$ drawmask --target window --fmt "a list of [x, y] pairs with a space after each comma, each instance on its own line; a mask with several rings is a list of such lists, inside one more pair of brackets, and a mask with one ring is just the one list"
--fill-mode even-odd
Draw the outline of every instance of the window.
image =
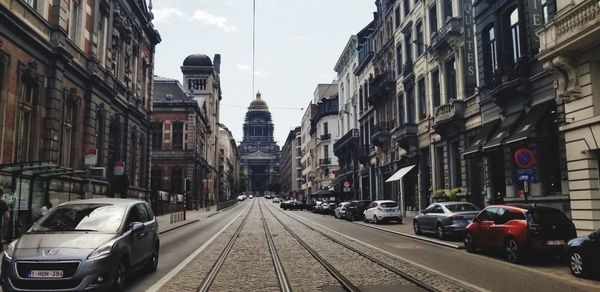
[[74, 152], [72, 148], [73, 144], [74, 130], [75, 114], [75, 110], [76, 106], [73, 101], [67, 101], [66, 103], [64, 116], [63, 119], [63, 128], [62, 151], [62, 165], [66, 167], [72, 167], [71, 163], [72, 153]]
[[182, 169], [178, 167], [176, 167], [171, 170], [171, 192], [178, 194], [182, 194], [183, 188], [183, 184]]
[[437, 205], [435, 205], [430, 211], [430, 213], [439, 214], [443, 214], [444, 212], [441, 206]]
[[496, 216], [497, 210], [499, 208], [488, 208], [484, 210], [475, 218], [480, 222], [491, 221], [493, 221]]
[[444, 152], [444, 148], [442, 147], [438, 147], [435, 149], [437, 168], [437, 174], [436, 187], [439, 189], [444, 189], [445, 187], [445, 165]]
[[416, 53], [417, 57], [422, 55], [424, 51], [423, 34], [423, 26], [422, 22], [418, 22], [416, 26]]
[[493, 26], [491, 26], [484, 35], [487, 41], [486, 47], [486, 62], [485, 62], [488, 73], [491, 75], [496, 71], [498, 67], [497, 52], [497, 46], [496, 39], [495, 30]]
[[510, 29], [511, 31], [512, 43], [513, 61], [515, 62], [520, 58], [522, 57], [521, 49], [519, 21], [518, 8], [515, 8], [510, 15]]
[[139, 166], [140, 172], [140, 177], [139, 182], [140, 180], [139, 186], [143, 188], [147, 187], [147, 179], [148, 175], [147, 162], [147, 141], [144, 135], [141, 135], [139, 140], [140, 150], [140, 168]]
[[207, 84], [207, 80], [205, 79], [188, 79], [188, 89], [193, 91], [194, 90], [206, 90]]
[[541, 0], [542, 10], [543, 19], [543, 23], [545, 24], [549, 22], [549, 4], [550, 0]]
[[17, 130], [17, 140], [15, 144], [16, 147], [15, 151], [17, 156], [16, 158], [16, 162], [25, 162], [30, 160], [30, 156], [32, 143], [32, 136], [33, 134], [31, 129], [35, 110], [35, 104], [37, 100], [37, 96], [39, 91], [37, 81], [33, 75], [37, 74], [34, 68], [27, 68], [21, 77], [21, 80], [19, 96], [19, 108], [17, 118], [18, 125]]
[[155, 150], [160, 150], [162, 149], [163, 135], [163, 123], [159, 122], [156, 122], [152, 124], [152, 149]]
[[457, 188], [462, 186], [461, 173], [462, 166], [461, 163], [461, 158], [459, 146], [459, 142], [458, 141], [450, 143], [450, 156], [451, 178], [451, 188]]
[[79, 0], [71, 0], [70, 14], [69, 23], [69, 38], [73, 41], [78, 45], [79, 45], [79, 41], [80, 37], [79, 35], [80, 23], [80, 16], [81, 4]]
[[456, 76], [456, 66], [454, 57], [452, 57], [445, 63], [446, 75], [446, 102], [447, 102], [453, 99], [456, 99], [457, 95]]
[[328, 124], [329, 123], [325, 122], [323, 124], [323, 134], [326, 135], [329, 133], [328, 130]]
[[137, 135], [136, 131], [133, 131], [131, 135], [131, 150], [129, 162], [130, 170], [130, 177], [129, 177], [131, 185], [136, 186], [135, 181], [136, 183], [136, 171], [138, 155], [138, 146]]
[[398, 27], [400, 26], [401, 21], [400, 16], [401, 18], [400, 10], [400, 6], [397, 6], [395, 9], [394, 13], [395, 19], [395, 26]]
[[443, 5], [444, 3], [444, 15], [443, 20], [444, 22], [449, 18], [453, 16], [452, 2], [454, 2], [451, 0], [444, 0]]
[[412, 62], [412, 34], [409, 29], [405, 34], [405, 38], [406, 56], [406, 62], [407, 64]]
[[410, 0], [404, 0], [403, 3], [404, 16], [407, 16], [409, 14], [410, 10]]
[[407, 106], [407, 123], [410, 124], [414, 124], [415, 122], [415, 106], [414, 93], [414, 89], [415, 88], [411, 87], [406, 90]]
[[151, 189], [154, 190], [159, 190], [161, 189], [162, 179], [162, 169], [158, 167], [152, 167], [151, 172]]
[[398, 43], [396, 47], [396, 58], [397, 70], [398, 74], [396, 75], [400, 75], [402, 71], [402, 64], [403, 60], [402, 51], [402, 47], [401, 43]]
[[437, 7], [434, 3], [429, 9], [429, 19], [430, 33], [430, 37], [432, 36], [435, 31], [436, 33], [438, 29], [437, 18]]
[[426, 95], [425, 84], [425, 78], [421, 78], [418, 82], [418, 98], [419, 118], [420, 120], [425, 119], [427, 116]]
[[323, 148], [323, 155], [324, 159], [329, 159], [329, 145], [324, 145]]
[[438, 107], [441, 103], [440, 102], [440, 93], [441, 95], [440, 85], [439, 70], [436, 70], [432, 72], [432, 96], [433, 106], [434, 108]]
[[107, 39], [108, 41], [108, 18], [105, 13], [101, 13], [100, 22], [99, 20], [98, 41], [98, 57], [100, 64], [104, 67], [106, 63]]
[[172, 125], [172, 149], [176, 150], [180, 150], [183, 149], [183, 123], [181, 122], [174, 122]]
[[405, 116], [404, 97], [405, 96], [401, 95], [398, 98], [398, 114], [399, 126], [403, 126], [405, 123], [404, 116]]

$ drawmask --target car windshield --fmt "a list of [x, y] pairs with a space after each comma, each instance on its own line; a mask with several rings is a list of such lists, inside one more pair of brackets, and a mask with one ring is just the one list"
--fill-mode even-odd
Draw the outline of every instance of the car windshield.
[[379, 204], [383, 208], [392, 208], [397, 207], [397, 204], [394, 202], [384, 202]]
[[30, 232], [67, 231], [93, 231], [105, 233], [116, 233], [122, 221], [126, 210], [126, 206], [120, 206], [104, 204], [71, 204], [58, 207], [50, 212], [44, 217], [43, 217], [31, 228]]
[[452, 212], [458, 212], [477, 211], [481, 211], [477, 207], [471, 204], [449, 204], [451, 205], [446, 205], [445, 207]]

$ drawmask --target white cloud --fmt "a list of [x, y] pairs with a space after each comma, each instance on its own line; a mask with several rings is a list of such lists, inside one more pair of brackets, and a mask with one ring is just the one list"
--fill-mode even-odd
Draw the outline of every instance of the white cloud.
[[[247, 75], [252, 75], [251, 68], [248, 64], [244, 64], [236, 63], [236, 68], [240, 71]], [[262, 78], [266, 78], [268, 75], [269, 74], [265, 71], [255, 71], [254, 74], [254, 76]]]
[[250, 66], [246, 64], [238, 64], [240, 63], [236, 64], [236, 68], [237, 66], [238, 70], [243, 71], [248, 71], [250, 70]]
[[227, 23], [227, 17], [221, 16], [213, 15], [203, 10], [196, 10], [191, 18], [193, 21], [197, 21], [203, 24], [220, 28], [227, 32], [237, 31], [237, 27], [234, 26]]
[[175, 8], [157, 8], [152, 11], [154, 15], [154, 21], [155, 23], [168, 21], [172, 18], [181, 18], [185, 17], [185, 14], [181, 11]]

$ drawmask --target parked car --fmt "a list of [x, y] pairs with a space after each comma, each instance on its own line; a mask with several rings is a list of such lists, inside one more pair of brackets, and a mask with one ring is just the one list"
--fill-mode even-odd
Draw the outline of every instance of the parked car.
[[270, 195], [265, 195], [265, 199], [272, 199], [272, 196]]
[[273, 203], [280, 203], [280, 199], [278, 197], [274, 197], [273, 199]]
[[576, 237], [575, 225], [561, 211], [555, 208], [543, 206], [538, 206], [534, 204], [517, 206], [501, 205], [491, 205], [480, 212], [466, 228], [464, 239], [465, 249], [469, 252], [474, 252], [480, 249], [503, 251], [505, 257], [509, 262], [516, 263], [531, 253], [535, 253], [547, 255], [560, 255], [564, 250], [567, 241]]
[[414, 234], [430, 233], [435, 234], [439, 239], [443, 239], [448, 235], [453, 235], [458, 234], [463, 235], [466, 227], [481, 210], [476, 206], [467, 202], [445, 202], [441, 203], [434, 203], [429, 206], [413, 219], [413, 224]]
[[344, 215], [346, 220], [352, 221], [355, 220], [362, 220], [364, 219], [364, 215], [363, 213], [366, 208], [371, 202], [372, 201], [366, 200], [357, 200], [355, 201], [351, 201], [347, 207]]
[[253, 199], [253, 195], [249, 195], [248, 198], [249, 199]]
[[571, 273], [575, 276], [580, 277], [584, 277], [589, 276], [600, 269], [600, 229], [598, 229], [586, 236], [573, 239], [567, 243], [567, 251]]
[[323, 204], [321, 209], [323, 214], [334, 215], [335, 208], [338, 206], [338, 203], [330, 200], [331, 201], [327, 201]]
[[400, 211], [396, 202], [389, 200], [379, 200], [372, 202], [368, 205], [363, 213], [365, 222], [371, 221], [376, 224], [383, 222], [390, 221], [395, 221], [400, 224], [402, 223], [402, 215]]
[[239, 201], [242, 201], [246, 199], [246, 196], [245, 195], [241, 195], [237, 197], [238, 202]]
[[341, 204], [340, 202], [334, 210], [334, 214], [335, 218], [340, 219], [345, 218], [346, 207], [349, 205], [349, 202], [342, 202]]
[[160, 243], [157, 222], [149, 205], [142, 201], [126, 199], [90, 199], [64, 203], [53, 209], [40, 219], [18, 239], [9, 244], [2, 259], [2, 286], [4, 291], [44, 290], [79, 291], [93, 289], [107, 291], [123, 291], [128, 276], [132, 271], [142, 269], [148, 272], [153, 272], [157, 269]]
[[314, 201], [310, 208], [313, 213], [318, 213], [320, 206], [323, 202], [324, 201]]

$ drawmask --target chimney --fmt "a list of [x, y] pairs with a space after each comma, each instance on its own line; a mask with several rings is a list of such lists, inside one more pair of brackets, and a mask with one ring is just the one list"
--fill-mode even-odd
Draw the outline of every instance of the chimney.
[[221, 57], [221, 55], [219, 54], [215, 54], [213, 62], [213, 66], [214, 66], [216, 71], [220, 73]]

